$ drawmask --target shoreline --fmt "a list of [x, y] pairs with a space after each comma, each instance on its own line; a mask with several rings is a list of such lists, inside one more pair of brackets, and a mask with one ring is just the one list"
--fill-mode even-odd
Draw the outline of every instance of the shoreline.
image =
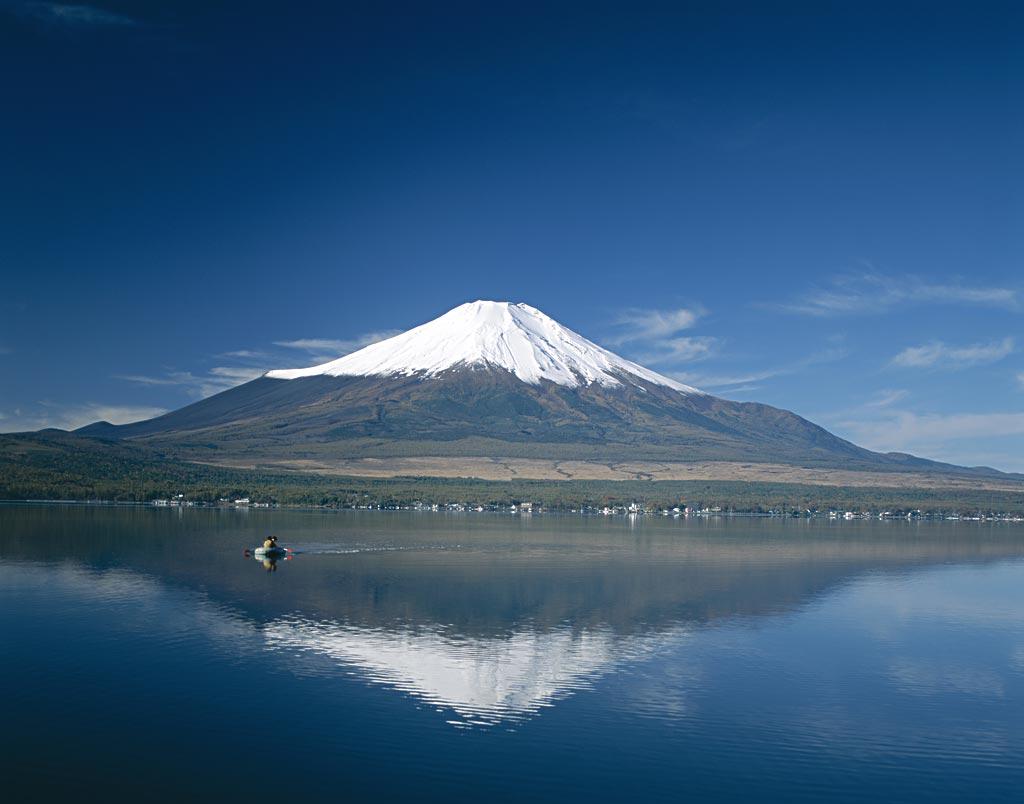
[[153, 501], [46, 499], [0, 499], [0, 506], [65, 506], [107, 508], [130, 508], [164, 510], [207, 510], [240, 512], [291, 511], [406, 513], [458, 515], [498, 515], [523, 518], [551, 516], [601, 517], [626, 518], [649, 517], [680, 519], [753, 518], [780, 520], [818, 520], [836, 523], [858, 521], [915, 522], [938, 522], [945, 521], [1020, 524], [1024, 523], [1024, 515], [996, 512], [965, 515], [917, 510], [909, 514], [869, 511], [814, 510], [802, 512], [774, 512], [731, 510], [700, 510], [682, 511], [659, 509], [630, 511], [623, 505], [610, 510], [586, 506], [574, 508], [539, 508], [527, 511], [512, 510], [501, 506], [471, 506], [458, 504], [413, 506], [281, 504], [233, 505], [190, 501], [176, 504], [163, 504]]

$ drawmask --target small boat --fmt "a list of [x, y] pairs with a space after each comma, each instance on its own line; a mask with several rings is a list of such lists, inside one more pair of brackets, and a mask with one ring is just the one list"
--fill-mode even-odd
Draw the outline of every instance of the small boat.
[[280, 546], [268, 548], [262, 547], [255, 548], [252, 552], [256, 558], [280, 558], [288, 556], [288, 549]]

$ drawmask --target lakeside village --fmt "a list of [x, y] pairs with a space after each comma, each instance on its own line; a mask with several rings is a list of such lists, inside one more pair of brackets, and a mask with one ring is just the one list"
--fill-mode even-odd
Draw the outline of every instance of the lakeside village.
[[518, 502], [507, 505], [476, 505], [454, 502], [443, 504], [415, 502], [409, 505], [370, 503], [359, 505], [301, 506], [282, 506], [277, 503], [255, 501], [247, 497], [235, 499], [221, 498], [216, 503], [188, 500], [183, 493], [170, 498], [154, 500], [146, 504], [154, 507], [255, 509], [300, 508], [317, 508], [351, 510], [465, 513], [499, 513], [521, 516], [548, 513], [566, 513], [595, 516], [657, 516], [677, 518], [733, 517], [802, 518], [825, 518], [829, 520], [934, 520], [992, 522], [1024, 522], [1024, 516], [1018, 514], [980, 513], [972, 515], [925, 512], [919, 509], [890, 511], [790, 510], [772, 510], [764, 512], [740, 512], [718, 506], [698, 508], [689, 506], [647, 509], [642, 503], [634, 502], [627, 504], [601, 507], [588, 505], [565, 509], [547, 509], [532, 502]]

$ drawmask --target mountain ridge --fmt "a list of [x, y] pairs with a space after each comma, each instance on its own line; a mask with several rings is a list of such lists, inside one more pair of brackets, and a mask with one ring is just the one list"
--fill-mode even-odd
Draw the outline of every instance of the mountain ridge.
[[875, 471], [932, 472], [970, 476], [1003, 474], [983, 468], [959, 467], [899, 453], [876, 453], [852, 443], [791, 412], [760, 403], [728, 401], [677, 382], [605, 350], [528, 305], [479, 301], [461, 305], [432, 321], [338, 359], [304, 369], [273, 370], [249, 382], [154, 419], [123, 425], [95, 423], [75, 431], [83, 436], [139, 441], [183, 459], [217, 463], [319, 461], [367, 457], [490, 457], [596, 461], [727, 461]]

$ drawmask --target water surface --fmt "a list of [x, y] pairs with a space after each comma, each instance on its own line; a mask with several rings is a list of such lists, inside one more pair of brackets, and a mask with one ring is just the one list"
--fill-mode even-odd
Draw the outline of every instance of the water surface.
[[[576, 517], [0, 506], [0, 678], [6, 691], [1, 746], [9, 764], [7, 791], [26, 799], [94, 793], [115, 798], [153, 797], [474, 800], [658, 800], [1017, 801], [1024, 778], [1024, 528], [1007, 524], [590, 518]], [[242, 554], [271, 531], [299, 553], [269, 568]]]

